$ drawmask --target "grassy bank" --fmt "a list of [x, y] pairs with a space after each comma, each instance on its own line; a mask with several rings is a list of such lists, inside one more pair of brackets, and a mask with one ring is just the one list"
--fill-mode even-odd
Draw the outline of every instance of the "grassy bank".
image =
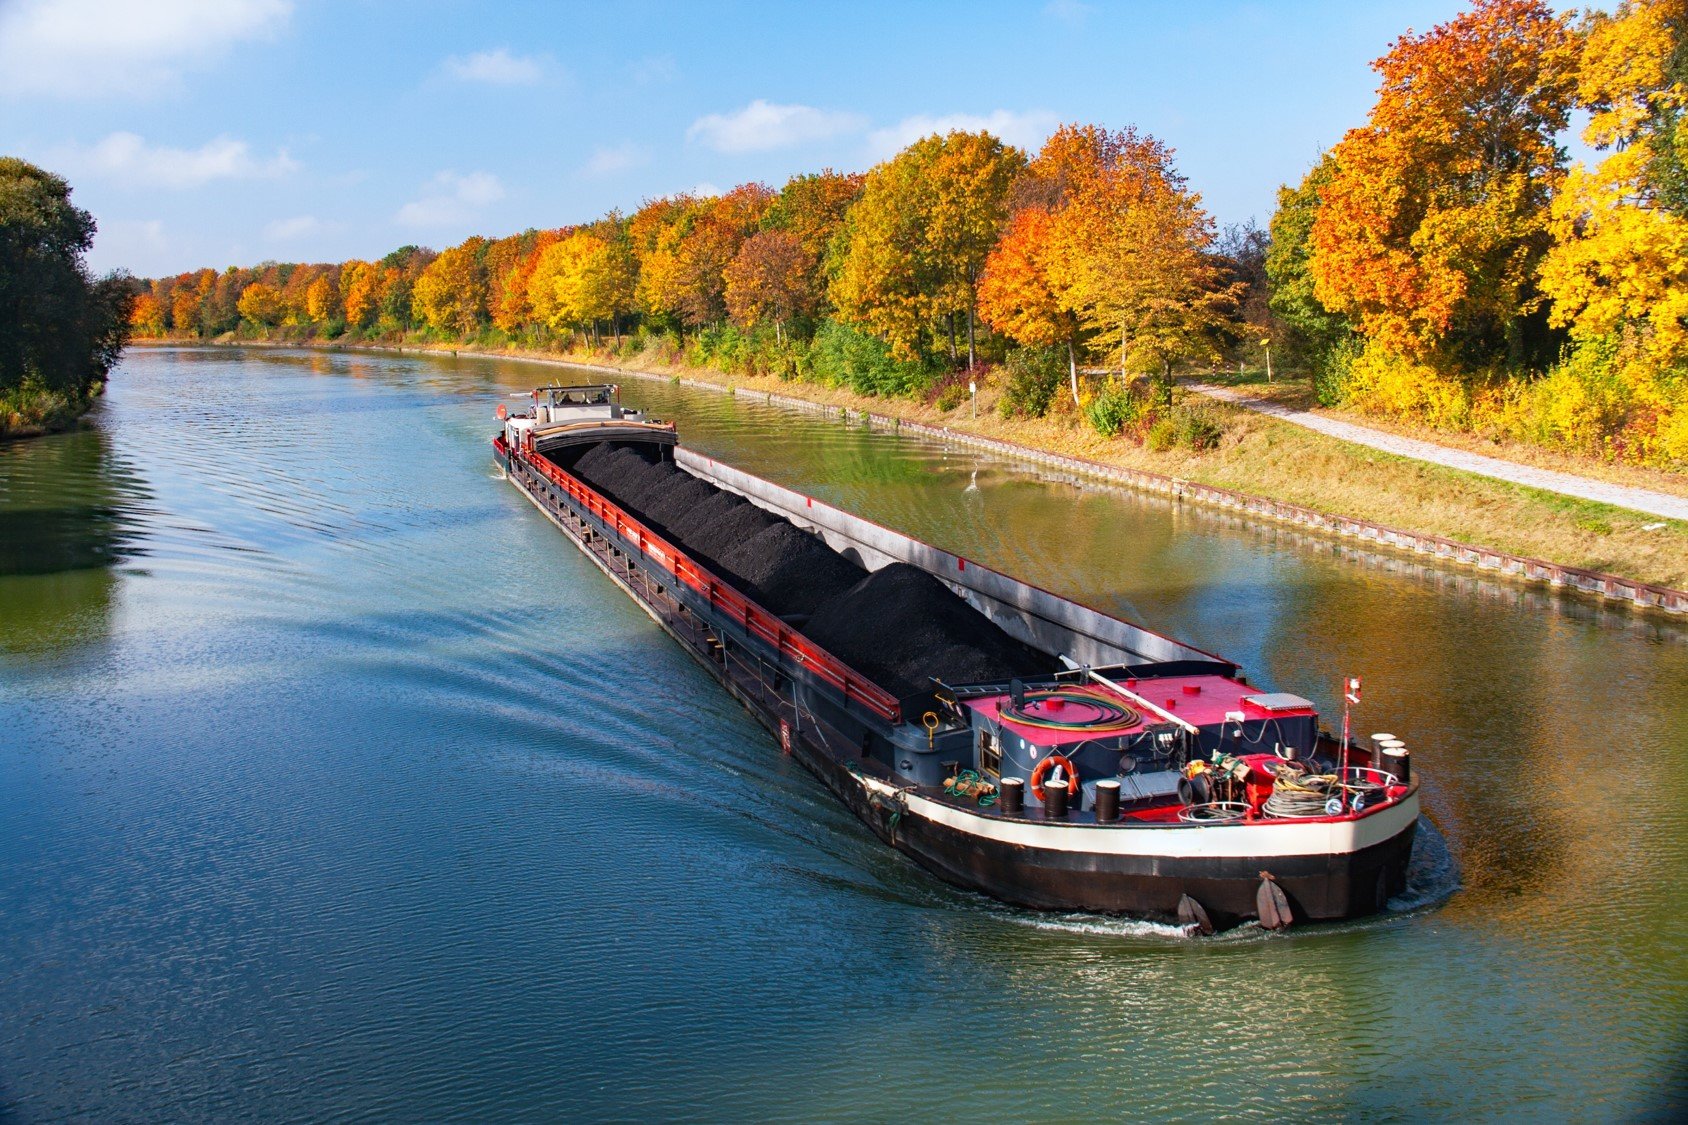
[[11, 388], [0, 392], [0, 442], [65, 431], [76, 426], [81, 418], [92, 406], [104, 385], [97, 384], [88, 395], [82, 396], [30, 386]]
[[933, 402], [863, 396], [843, 388], [659, 362], [647, 355], [631, 359], [598, 353], [562, 353], [516, 350], [485, 351], [464, 346], [412, 344], [405, 349], [603, 364], [656, 376], [681, 377], [929, 423], [1059, 454], [1168, 475], [1474, 545], [1677, 588], [1688, 586], [1688, 523], [1657, 520], [1619, 508], [1498, 481], [1357, 446], [1236, 407], [1214, 402], [1206, 407], [1223, 428], [1216, 445], [1203, 451], [1179, 446], [1158, 450], [1128, 439], [1101, 437], [1082, 419], [1067, 398], [1057, 396], [1055, 409], [1042, 419], [1000, 417], [996, 408], [1003, 391], [1001, 376], [988, 372], [980, 382], [976, 417], [968, 400], [948, 410]]

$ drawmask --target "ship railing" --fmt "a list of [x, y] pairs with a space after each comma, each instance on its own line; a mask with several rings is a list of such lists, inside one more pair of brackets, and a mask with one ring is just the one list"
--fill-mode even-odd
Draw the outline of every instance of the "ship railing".
[[729, 618], [749, 634], [769, 644], [779, 655], [791, 658], [842, 695], [846, 703], [859, 704], [894, 726], [902, 722], [902, 707], [893, 695], [867, 680], [848, 665], [798, 633], [772, 613], [748, 599], [602, 495], [542, 457], [533, 456], [522, 450], [513, 450], [510, 456], [569, 495], [578, 505], [609, 527], [627, 544], [684, 585], [704, 597], [713, 610]]

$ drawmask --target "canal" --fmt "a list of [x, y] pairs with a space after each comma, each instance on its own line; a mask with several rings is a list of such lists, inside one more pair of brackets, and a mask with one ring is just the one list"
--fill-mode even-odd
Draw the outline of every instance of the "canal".
[[658, 381], [629, 381], [625, 396], [677, 421], [689, 447], [1243, 663], [1256, 683], [1309, 695], [1334, 714], [1339, 676], [1365, 677], [1359, 729], [1395, 732], [1412, 744], [1433, 831], [1392, 914], [1361, 923], [1187, 941], [1163, 925], [1013, 910], [939, 883], [877, 841], [495, 472], [488, 445], [496, 402], [558, 372], [525, 362], [352, 353], [135, 349], [85, 430], [0, 448], [0, 1123], [48, 1120], [731, 1118], [1448, 1117], [1614, 1119], [1681, 1105], [1688, 1021], [1688, 626], [1140, 495], [1086, 486], [964, 449]]

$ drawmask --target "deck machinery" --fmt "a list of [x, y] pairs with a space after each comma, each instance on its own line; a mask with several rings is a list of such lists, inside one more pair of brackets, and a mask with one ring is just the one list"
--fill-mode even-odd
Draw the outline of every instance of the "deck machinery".
[[[1403, 745], [1340, 740], [1324, 732], [1310, 700], [1252, 687], [1234, 663], [1087, 607], [678, 446], [675, 427], [621, 406], [618, 387], [607, 385], [539, 387], [525, 413], [500, 412], [495, 454], [510, 481], [729, 690], [880, 837], [942, 878], [1017, 905], [1048, 910], [1112, 912], [1222, 927], [1258, 917], [1268, 924], [1370, 915], [1402, 889], [1418, 818], [1418, 783]], [[779, 615], [650, 520], [573, 471], [588, 453], [606, 442], [662, 462], [816, 536], [866, 573], [901, 564], [922, 570], [1009, 636], [1048, 658], [1046, 671], [965, 684], [937, 678], [901, 695], [807, 636], [803, 616]]]

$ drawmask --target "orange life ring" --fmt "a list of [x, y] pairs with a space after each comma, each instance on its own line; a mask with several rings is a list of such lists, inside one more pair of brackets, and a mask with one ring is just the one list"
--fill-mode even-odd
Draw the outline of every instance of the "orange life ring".
[[505, 404], [501, 403], [497, 406], [495, 413], [498, 420], [504, 420], [508, 414], [508, 409]]
[[1031, 788], [1037, 799], [1041, 802], [1046, 801], [1044, 780], [1058, 764], [1064, 769], [1068, 778], [1068, 789], [1069, 799], [1076, 798], [1080, 792], [1081, 784], [1077, 773], [1070, 759], [1060, 754], [1052, 754], [1037, 765], [1032, 772], [1030, 780]]

